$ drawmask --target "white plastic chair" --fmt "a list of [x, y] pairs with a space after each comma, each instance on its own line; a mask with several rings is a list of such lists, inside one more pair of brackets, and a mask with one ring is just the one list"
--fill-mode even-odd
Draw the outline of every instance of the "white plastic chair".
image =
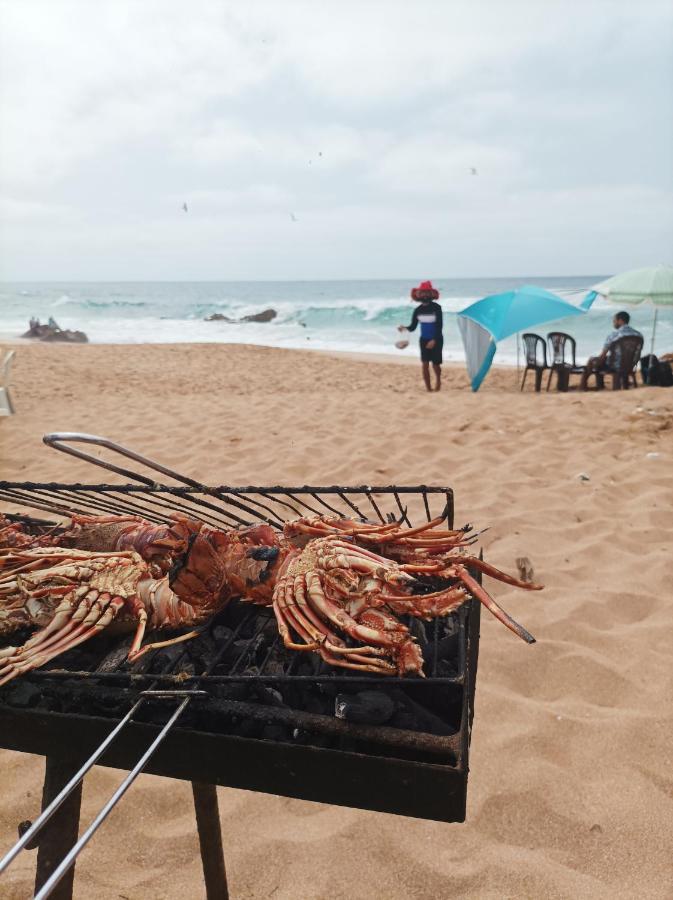
[[9, 384], [11, 364], [16, 351], [8, 351], [0, 363], [0, 416], [6, 416], [13, 415], [15, 412], [11, 397]]

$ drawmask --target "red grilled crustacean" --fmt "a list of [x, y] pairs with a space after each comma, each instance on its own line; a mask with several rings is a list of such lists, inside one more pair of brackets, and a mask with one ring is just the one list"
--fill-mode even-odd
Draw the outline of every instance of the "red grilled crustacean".
[[[269, 526], [256, 526], [239, 531], [223, 532], [204, 529], [200, 523], [181, 518], [174, 523], [189, 537], [183, 542], [167, 539], [167, 527], [121, 517], [117, 524], [109, 517], [79, 519], [76, 525], [49, 539], [53, 547], [17, 546], [12, 532], [12, 546], [0, 549], [0, 638], [18, 629], [37, 626], [42, 628], [22, 646], [0, 648], [0, 685], [22, 673], [39, 666], [106, 629], [135, 632], [127, 657], [133, 662], [149, 650], [190, 639], [199, 632], [193, 631], [170, 640], [141, 645], [146, 631], [156, 629], [177, 629], [203, 624], [250, 584], [254, 595], [255, 585], [268, 561], [254, 559], [254, 552], [276, 535]], [[67, 544], [82, 543], [86, 548], [57, 546], [61, 539]], [[93, 534], [103, 550], [90, 550]], [[170, 576], [160, 573], [170, 565]], [[262, 547], [262, 557], [269, 553]]]
[[433, 612], [425, 616], [427, 595], [420, 598], [413, 615], [420, 618], [430, 618], [446, 614], [464, 603], [471, 595], [480, 600], [499, 621], [528, 643], [534, 642], [534, 638], [505, 612], [470, 573], [468, 569], [475, 569], [496, 580], [527, 590], [540, 590], [543, 586], [517, 579], [465, 552], [465, 548], [474, 543], [475, 538], [470, 536], [470, 525], [458, 530], [440, 530], [443, 516], [415, 528], [402, 528], [395, 522], [386, 524], [362, 523], [333, 516], [321, 516], [294, 520], [286, 524], [284, 530], [286, 536], [297, 543], [329, 536], [348, 538], [365, 547], [377, 550], [381, 557], [395, 561], [403, 572], [433, 582], [452, 581], [455, 585], [452, 595], [455, 600], [450, 608], [443, 602], [442, 613]]
[[[146, 629], [187, 627], [199, 624], [223, 608], [232, 597], [263, 605], [272, 605], [284, 643], [289, 649], [315, 652], [332, 665], [387, 674], [422, 673], [422, 651], [399, 615], [429, 620], [450, 613], [474, 595], [502, 622], [529, 643], [535, 639], [504, 612], [468, 572], [468, 566], [504, 582], [535, 590], [540, 586], [521, 582], [464, 553], [472, 539], [467, 528], [456, 531], [442, 530], [443, 517], [412, 530], [396, 523], [380, 525], [330, 517], [316, 517], [287, 523], [282, 535], [266, 524], [223, 532], [176, 514], [168, 524], [155, 525], [136, 517], [75, 517], [65, 531], [51, 537], [54, 547], [0, 551], [0, 635], [24, 624], [47, 625], [22, 648], [0, 651], [0, 683], [87, 639], [114, 621], [136, 630], [129, 657], [131, 661], [150, 649], [191, 638], [196, 632], [157, 643], [140, 645]], [[128, 587], [131, 565], [134, 573], [133, 589]], [[100, 593], [106, 596], [105, 610], [101, 610]], [[118, 589], [114, 569], [120, 568]]]
[[42, 546], [50, 546], [53, 542], [53, 538], [49, 532], [39, 535], [33, 535], [28, 533], [24, 524], [20, 521], [12, 521], [0, 512], [0, 548], [24, 548]]

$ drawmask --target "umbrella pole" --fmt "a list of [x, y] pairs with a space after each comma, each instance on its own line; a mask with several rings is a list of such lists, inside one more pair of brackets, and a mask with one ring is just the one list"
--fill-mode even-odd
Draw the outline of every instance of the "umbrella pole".
[[658, 309], [655, 305], [654, 309], [653, 328], [652, 333], [651, 346], [650, 352], [652, 356], [654, 353], [654, 349], [655, 339], [657, 320]]
[[520, 366], [519, 349], [519, 334], [517, 331], [516, 339], [517, 359], [516, 376], [516, 380], [515, 387], [518, 387], [519, 383]]

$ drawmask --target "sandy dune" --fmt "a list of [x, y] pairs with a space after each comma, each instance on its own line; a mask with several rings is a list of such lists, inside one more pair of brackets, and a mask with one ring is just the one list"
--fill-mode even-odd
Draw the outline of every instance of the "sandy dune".
[[[495, 371], [477, 396], [471, 394], [463, 371], [447, 369], [445, 390], [439, 395], [422, 393], [418, 368], [279, 350], [221, 346], [19, 346], [14, 371], [16, 418], [0, 421], [1, 477], [17, 480], [100, 480], [103, 473], [42, 447], [40, 435], [49, 430], [77, 430], [104, 434], [204, 480], [219, 483], [380, 482], [450, 484], [456, 491], [458, 519], [491, 526], [483, 541], [489, 561], [512, 572], [516, 556], [528, 555], [547, 590], [533, 595], [495, 585], [495, 595], [539, 640], [529, 648], [484, 614], [466, 825], [445, 825], [223, 789], [219, 791], [231, 895], [238, 898], [610, 898], [673, 897], [673, 392], [654, 388], [618, 393], [518, 394], [512, 371]], [[146, 776], [131, 791], [77, 864], [76, 896], [131, 900], [203, 896], [189, 785]], [[8, 848], [20, 820], [35, 816], [41, 791], [42, 759], [1, 752], [0, 840]], [[85, 782], [83, 820], [87, 822], [119, 780], [119, 773], [98, 768]], [[0, 895], [25, 898], [32, 888], [34, 855], [27, 853], [12, 867]]]

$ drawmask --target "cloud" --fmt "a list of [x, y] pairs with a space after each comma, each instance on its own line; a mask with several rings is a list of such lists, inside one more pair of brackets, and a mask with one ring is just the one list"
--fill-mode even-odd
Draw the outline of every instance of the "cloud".
[[[0, 7], [0, 198], [4, 198], [2, 244], [4, 277], [318, 277], [400, 273], [460, 264], [460, 273], [498, 274], [498, 270], [569, 271], [584, 268], [593, 248], [604, 262], [588, 268], [610, 270], [669, 256], [673, 139], [671, 59], [673, 14], [669, 3], [569, 2], [320, 2], [255, 3], [144, 1], [6, 0]], [[460, 260], [441, 254], [448, 241], [461, 252]], [[298, 227], [288, 227], [289, 210], [298, 216]], [[191, 203], [188, 217], [178, 209], [185, 198]], [[554, 233], [553, 248], [539, 236]]]

